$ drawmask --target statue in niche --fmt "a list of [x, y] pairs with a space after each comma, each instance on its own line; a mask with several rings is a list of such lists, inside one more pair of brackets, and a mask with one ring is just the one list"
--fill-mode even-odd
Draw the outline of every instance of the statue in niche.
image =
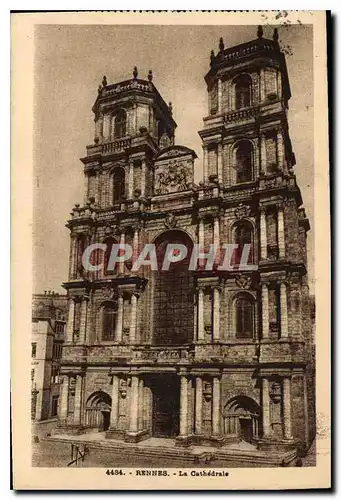
[[160, 139], [159, 144], [160, 149], [165, 149], [171, 146], [171, 141], [167, 133], [165, 133], [167, 132], [163, 133]]

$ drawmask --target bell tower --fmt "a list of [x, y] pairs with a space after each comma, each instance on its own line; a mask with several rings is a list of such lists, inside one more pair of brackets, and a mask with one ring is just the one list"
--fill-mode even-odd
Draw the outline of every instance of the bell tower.
[[226, 187], [254, 181], [262, 177], [281, 172], [285, 174], [296, 164], [289, 135], [287, 117], [288, 102], [291, 95], [284, 54], [280, 51], [277, 28], [273, 31], [273, 40], [263, 39], [263, 28], [259, 26], [256, 40], [226, 50], [221, 37], [217, 56], [212, 50], [210, 60], [210, 69], [205, 78], [208, 94], [208, 115], [204, 119], [204, 129], [200, 131], [204, 154], [203, 176], [205, 184], [214, 179]]
[[173, 145], [176, 125], [172, 117], [172, 104], [167, 105], [160, 95], [153, 83], [153, 72], [149, 70], [147, 80], [139, 79], [136, 66], [133, 72], [133, 78], [119, 83], [109, 84], [105, 75], [98, 89], [98, 96], [92, 109], [95, 116], [95, 131], [94, 144], [87, 147], [87, 156], [81, 159], [85, 166], [85, 180], [84, 203], [95, 201], [98, 207], [105, 209], [111, 206], [126, 203], [130, 205], [137, 200], [142, 200], [151, 195], [153, 179], [151, 165], [152, 159], [160, 149]]

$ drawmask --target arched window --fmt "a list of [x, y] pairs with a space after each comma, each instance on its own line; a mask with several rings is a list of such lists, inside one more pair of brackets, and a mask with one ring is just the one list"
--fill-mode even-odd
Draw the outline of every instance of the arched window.
[[235, 318], [236, 334], [236, 338], [247, 338], [252, 339], [254, 336], [254, 302], [252, 298], [247, 295], [242, 295], [237, 297], [235, 301]]
[[248, 140], [240, 141], [236, 147], [235, 155], [236, 157], [236, 182], [238, 183], [247, 182], [252, 180], [252, 156], [253, 150], [252, 145]]
[[[153, 279], [154, 295], [153, 340], [154, 345], [177, 346], [193, 342], [193, 332], [194, 328], [193, 317], [193, 300], [192, 291], [194, 284], [194, 279], [193, 275], [189, 269], [189, 262], [192, 251], [193, 245], [192, 241], [188, 235], [182, 231], [174, 230], [170, 230], [160, 235], [155, 242], [156, 248], [156, 253], [159, 271], [154, 273]], [[180, 244], [185, 246], [188, 251], [186, 258], [180, 261], [171, 263], [169, 269], [161, 271], [167, 249], [168, 244]]]
[[116, 303], [109, 303], [103, 306], [102, 313], [102, 340], [114, 340], [115, 336], [115, 332], [117, 312], [117, 307]]
[[114, 124], [114, 140], [122, 138], [126, 136], [126, 123], [127, 119], [125, 110], [124, 109], [120, 109], [117, 113], [115, 117]]
[[251, 106], [251, 88], [252, 90], [251, 78], [245, 74], [238, 77], [235, 83], [235, 109], [239, 109]]
[[113, 176], [113, 202], [115, 203], [120, 201], [124, 198], [125, 192], [125, 172], [123, 168], [118, 167], [114, 169]]
[[241, 259], [245, 245], [250, 245], [250, 250], [248, 256], [247, 263], [250, 264], [253, 262], [253, 228], [249, 222], [243, 222], [245, 223], [238, 224], [235, 228], [233, 234], [233, 243], [239, 246], [234, 250], [233, 257], [233, 265], [237, 266], [241, 263]]

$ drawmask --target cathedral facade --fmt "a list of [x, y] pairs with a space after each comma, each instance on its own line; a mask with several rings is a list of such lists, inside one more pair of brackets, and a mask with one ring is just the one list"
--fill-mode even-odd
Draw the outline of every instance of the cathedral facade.
[[[64, 283], [69, 299], [66, 343], [63, 348], [61, 375], [63, 379], [59, 408], [59, 431], [66, 433], [104, 432], [108, 439], [136, 442], [153, 437], [173, 438], [175, 445], [186, 446], [193, 444], [219, 446], [244, 440], [260, 450], [307, 450], [315, 434], [313, 344], [308, 281], [306, 240], [309, 225], [294, 171], [295, 159], [290, 138], [287, 118], [290, 89], [285, 57], [279, 46], [276, 29], [272, 40], [265, 39], [259, 27], [257, 39], [226, 49], [221, 38], [217, 55], [212, 50], [209, 70], [205, 77], [208, 99], [208, 113], [199, 132], [203, 149], [203, 181], [194, 183], [194, 165], [197, 155], [190, 148], [176, 144], [172, 106], [164, 101], [154, 85], [152, 71], [142, 80], [135, 67], [132, 79], [110, 85], [104, 76], [94, 105], [95, 137], [84, 158], [84, 204], [73, 207], [68, 225], [71, 239], [68, 282]], [[184, 245], [190, 254], [194, 244], [207, 253], [212, 245], [235, 244], [230, 270], [221, 270], [217, 265], [189, 270], [188, 257], [171, 265], [169, 270], [152, 270], [148, 265], [134, 271], [133, 261], [147, 243], [155, 245], [160, 263], [169, 243]], [[128, 244], [133, 248], [133, 257], [108, 270], [112, 245]], [[105, 243], [106, 251], [93, 251], [92, 262], [96, 270], [83, 269], [82, 257], [86, 248], [95, 243]], [[249, 245], [248, 266], [240, 266], [240, 255], [244, 245]]]

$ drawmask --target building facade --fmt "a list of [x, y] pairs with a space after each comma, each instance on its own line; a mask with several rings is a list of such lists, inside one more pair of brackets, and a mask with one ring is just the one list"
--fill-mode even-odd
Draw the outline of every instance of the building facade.
[[46, 291], [44, 294], [34, 294], [32, 304], [32, 328], [31, 351], [31, 419], [36, 422], [43, 421], [50, 419], [56, 419], [58, 415], [60, 380], [59, 376], [62, 352], [62, 348], [65, 338], [65, 332], [67, 312], [67, 297], [68, 296]]
[[[208, 96], [208, 111], [200, 134], [203, 150], [203, 180], [197, 186], [194, 182], [195, 151], [175, 143], [175, 127], [171, 104], [167, 105], [154, 86], [151, 70], [146, 80], [140, 79], [136, 67], [132, 79], [109, 85], [104, 76], [93, 110], [95, 118], [95, 138], [84, 159], [84, 204], [74, 206], [68, 225], [71, 237], [69, 279], [64, 285], [69, 296], [67, 334], [62, 357], [63, 386], [59, 412], [59, 429], [66, 433], [80, 433], [97, 430], [105, 432], [107, 437], [136, 442], [152, 436], [174, 438], [176, 444], [185, 446], [191, 443], [219, 445], [246, 440], [265, 450], [307, 449], [314, 435], [314, 389], [312, 381], [312, 332], [307, 267], [306, 237], [309, 226], [294, 172], [295, 158], [290, 140], [287, 117], [290, 88], [285, 58], [280, 49], [276, 29], [272, 40], [264, 39], [260, 27], [256, 40], [226, 49], [221, 38], [218, 54], [211, 53], [210, 68], [205, 78]], [[219, 270], [216, 264], [208, 271], [203, 264], [194, 271], [188, 270], [188, 258], [171, 265], [169, 271], [152, 271], [148, 265], [134, 272], [132, 259], [120, 263], [113, 272], [108, 269], [110, 250], [114, 243], [130, 243], [136, 256], [148, 242], [156, 245], [158, 262], [162, 261], [168, 243], [185, 244], [189, 254], [195, 243], [207, 253], [211, 245], [235, 244], [231, 269]], [[89, 271], [82, 266], [82, 253], [91, 243], [105, 243], [108, 250], [93, 252], [92, 259], [101, 269]], [[250, 245], [249, 266], [240, 267], [241, 252], [245, 244]]]

